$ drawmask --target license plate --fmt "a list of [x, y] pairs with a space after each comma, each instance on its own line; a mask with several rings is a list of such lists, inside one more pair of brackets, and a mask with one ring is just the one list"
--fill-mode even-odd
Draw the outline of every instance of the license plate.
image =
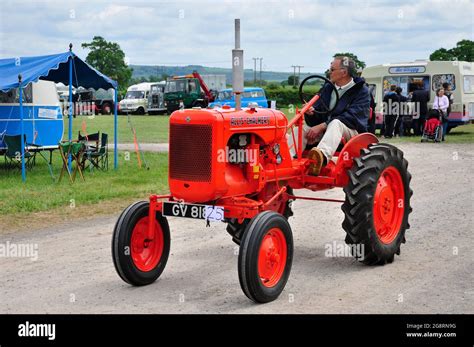
[[193, 204], [188, 204], [176, 202], [163, 202], [163, 209], [162, 214], [166, 216], [208, 220], [211, 221], [222, 221], [224, 218], [224, 207], [220, 206], [203, 205]]

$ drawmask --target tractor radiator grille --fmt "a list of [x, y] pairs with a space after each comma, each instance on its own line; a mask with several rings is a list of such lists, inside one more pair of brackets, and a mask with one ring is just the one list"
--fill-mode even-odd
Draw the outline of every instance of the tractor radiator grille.
[[212, 127], [209, 125], [200, 125], [192, 124], [188, 125], [176, 124], [171, 124], [170, 129], [169, 166], [170, 178], [174, 179], [190, 181], [207, 182], [211, 182], [212, 150]]

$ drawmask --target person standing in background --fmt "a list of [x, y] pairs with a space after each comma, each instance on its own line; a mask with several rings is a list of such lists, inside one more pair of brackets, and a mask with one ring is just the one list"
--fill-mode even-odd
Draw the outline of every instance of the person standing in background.
[[375, 115], [376, 104], [374, 96], [375, 92], [375, 85], [370, 85], [366, 84], [369, 90], [370, 103], [371, 113], [369, 116], [368, 127], [368, 132], [369, 132], [375, 135], [376, 125], [376, 113]]
[[440, 119], [441, 117], [443, 127], [442, 140], [443, 142], [445, 139], [445, 135], [447, 130], [448, 122], [447, 117], [449, 105], [449, 101], [448, 97], [444, 94], [444, 89], [442, 88], [438, 88], [436, 92], [436, 95], [433, 104], [433, 109], [437, 110], [440, 114]]
[[385, 128], [384, 137], [387, 138], [392, 138], [393, 136], [394, 127], [398, 113], [397, 109], [399, 106], [399, 98], [397, 94], [396, 95], [396, 91], [397, 85], [391, 85], [390, 90], [385, 96], [383, 100], [383, 108]]
[[415, 110], [419, 111], [414, 116], [413, 122], [413, 126], [415, 135], [420, 136], [422, 132], [427, 115], [428, 111], [428, 103], [430, 100], [430, 94], [429, 90], [424, 90], [423, 86], [419, 85], [416, 90], [414, 90], [412, 95], [411, 102], [414, 103]]
[[399, 99], [398, 106], [399, 104], [398, 111], [398, 115], [396, 119], [394, 133], [395, 136], [403, 137], [404, 129], [403, 119], [405, 115], [405, 110], [407, 103], [407, 99], [408, 98], [403, 95], [402, 94], [403, 90], [401, 87], [397, 87], [395, 91]]
[[[449, 106], [447, 110], [447, 117], [446, 117], [449, 121], [449, 116], [451, 112], [452, 105], [454, 102], [454, 96], [452, 92], [452, 88], [450, 83], [446, 82], [444, 84], [443, 82], [443, 87], [445, 96], [448, 98], [449, 102]], [[447, 125], [446, 131], [447, 131], [449, 127]]]

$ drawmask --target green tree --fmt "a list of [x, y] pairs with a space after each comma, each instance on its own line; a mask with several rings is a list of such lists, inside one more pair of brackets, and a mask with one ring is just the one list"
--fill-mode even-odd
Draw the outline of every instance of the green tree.
[[299, 85], [299, 78], [298, 76], [290, 75], [288, 78], [288, 85], [292, 85], [291, 86], [295, 85]]
[[86, 58], [86, 62], [107, 76], [117, 81], [120, 87], [129, 85], [133, 70], [125, 64], [125, 54], [117, 43], [106, 41], [102, 36], [94, 36], [92, 42], [86, 43], [82, 43], [82, 47], [90, 50]]
[[430, 61], [450, 61], [457, 60], [461, 61], [474, 62], [474, 41], [468, 40], [462, 40], [456, 43], [456, 47], [449, 49], [441, 48], [433, 52], [430, 56]]
[[451, 50], [448, 50], [444, 48], [440, 48], [432, 53], [429, 58], [431, 62], [432, 61], [450, 61], [455, 60], [455, 58]]

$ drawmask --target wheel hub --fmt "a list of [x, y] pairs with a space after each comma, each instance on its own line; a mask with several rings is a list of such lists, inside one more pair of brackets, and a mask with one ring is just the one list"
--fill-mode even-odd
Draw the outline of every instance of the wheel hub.
[[145, 272], [151, 271], [156, 267], [160, 260], [163, 252], [164, 246], [163, 234], [159, 224], [156, 220], [153, 239], [147, 239], [146, 237], [148, 230], [148, 224], [149, 220], [147, 216], [140, 219], [135, 226], [131, 238], [131, 255], [133, 262], [138, 269]]
[[287, 246], [285, 237], [282, 231], [278, 228], [274, 228], [269, 230], [262, 240], [259, 252], [258, 265], [258, 270], [260, 278], [264, 286], [269, 287], [275, 286], [282, 277], [286, 264], [287, 250]]
[[404, 210], [404, 186], [399, 172], [395, 167], [391, 166], [383, 170], [377, 183], [374, 197], [373, 206], [374, 226], [377, 234], [382, 243], [388, 244], [392, 242], [398, 234], [403, 220]]

